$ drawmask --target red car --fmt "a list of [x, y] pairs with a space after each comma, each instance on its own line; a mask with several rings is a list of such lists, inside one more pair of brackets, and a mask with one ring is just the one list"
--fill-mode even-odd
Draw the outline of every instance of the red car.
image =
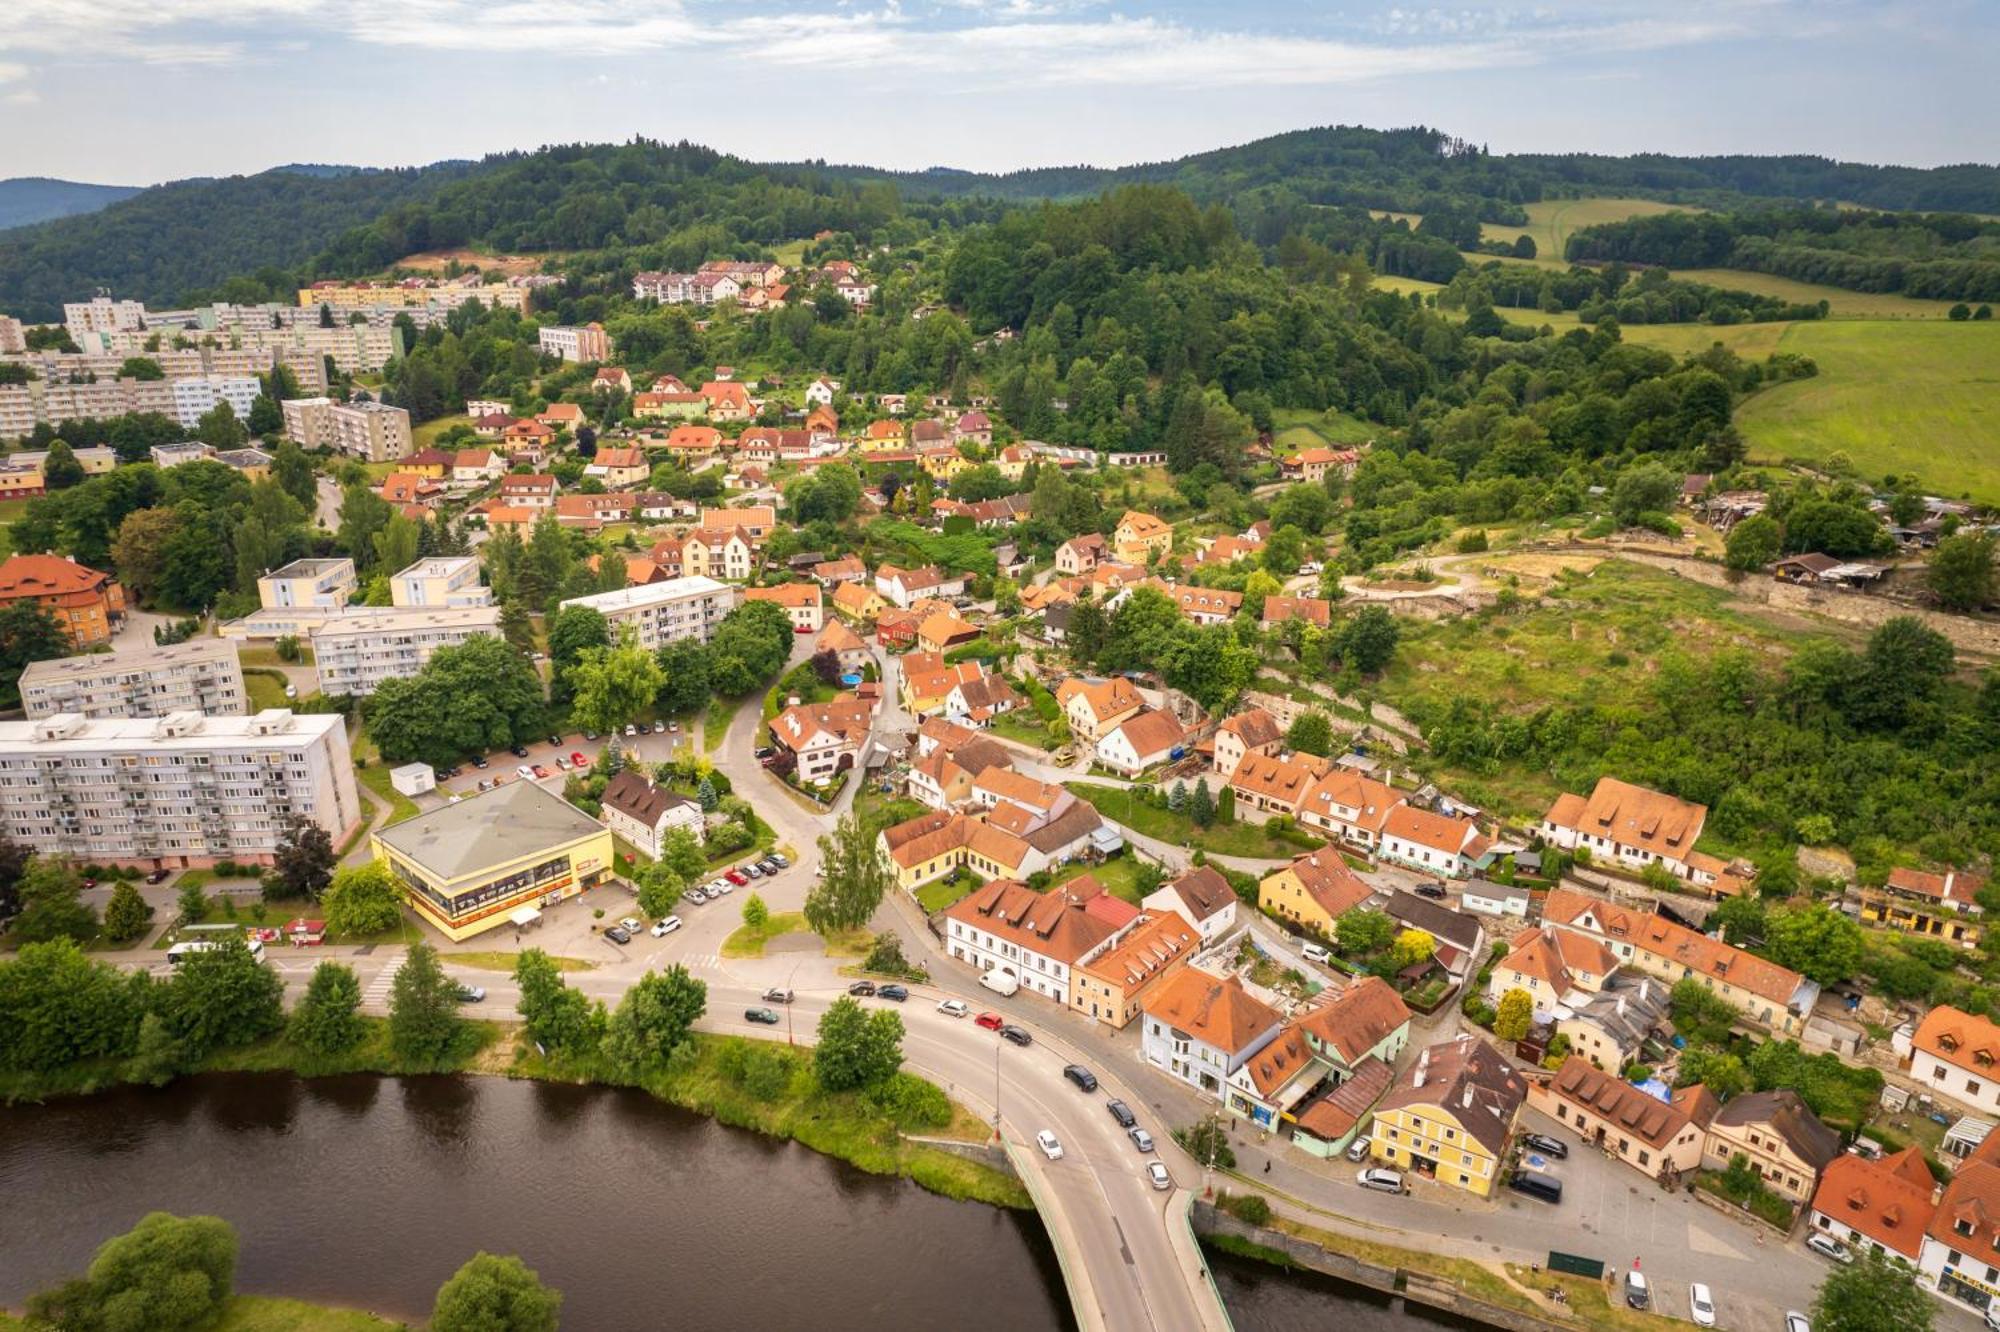
[[725, 873], [725, 877], [733, 884], [737, 886], [745, 886], [750, 882], [749, 877], [739, 870], [731, 869]]
[[543, 764], [535, 764], [532, 769], [537, 779], [545, 779], [550, 775], [548, 770]]
[[572, 766], [578, 768], [584, 768], [589, 766], [589, 762], [584, 754], [580, 752], [572, 752], [569, 757]]
[[976, 1025], [989, 1030], [998, 1031], [1004, 1024], [1003, 1020], [1000, 1015], [990, 1012], [981, 1012], [974, 1020]]

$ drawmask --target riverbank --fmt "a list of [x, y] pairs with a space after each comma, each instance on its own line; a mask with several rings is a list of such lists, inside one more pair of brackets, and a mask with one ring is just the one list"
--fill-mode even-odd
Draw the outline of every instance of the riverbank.
[[[979, 1144], [991, 1139], [986, 1123], [937, 1091], [946, 1113], [918, 1123], [906, 1107], [883, 1107], [863, 1093], [826, 1093], [812, 1080], [808, 1052], [775, 1042], [696, 1034], [693, 1058], [639, 1083], [618, 1076], [601, 1060], [543, 1056], [519, 1040], [518, 1024], [468, 1020], [462, 1045], [444, 1063], [413, 1068], [390, 1048], [387, 1019], [365, 1017], [366, 1036], [353, 1050], [331, 1057], [306, 1052], [284, 1036], [215, 1052], [184, 1073], [288, 1073], [308, 1079], [355, 1074], [398, 1076], [441, 1074], [492, 1076], [640, 1089], [665, 1103], [736, 1126], [797, 1143], [871, 1173], [902, 1177], [946, 1198], [1030, 1211], [1033, 1203], [1019, 1181], [999, 1167], [907, 1139], [907, 1132]], [[138, 1085], [126, 1061], [98, 1061], [45, 1076], [11, 1075], [0, 1079], [0, 1104], [46, 1101]], [[735, 1047], [762, 1051], [761, 1067], [750, 1073]]]
[[[214, 1325], [213, 1332], [400, 1332], [410, 1325], [386, 1319], [358, 1310], [316, 1305], [285, 1298], [239, 1295], [232, 1298], [220, 1322]], [[28, 1324], [13, 1316], [0, 1311], [0, 1332], [27, 1332]]]

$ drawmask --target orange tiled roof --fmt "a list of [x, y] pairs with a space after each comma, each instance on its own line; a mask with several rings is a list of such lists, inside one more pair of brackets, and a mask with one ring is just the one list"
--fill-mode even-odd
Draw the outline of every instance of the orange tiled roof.
[[1854, 1154], [1842, 1154], [1826, 1166], [1813, 1199], [1813, 1208], [1914, 1262], [1918, 1259], [1922, 1239], [1938, 1209], [1932, 1197], [1936, 1186], [1918, 1148], [1909, 1146], [1876, 1162]]
[[1143, 1003], [1144, 1013], [1217, 1049], [1232, 1053], [1241, 1050], [1282, 1021], [1278, 1013], [1248, 993], [1235, 975], [1223, 980], [1204, 972], [1184, 968]]

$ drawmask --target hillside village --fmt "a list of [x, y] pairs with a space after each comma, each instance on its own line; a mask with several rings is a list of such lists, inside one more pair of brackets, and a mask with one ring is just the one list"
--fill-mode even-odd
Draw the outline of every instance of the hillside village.
[[[389, 866], [413, 918], [440, 941], [516, 936], [569, 899], [630, 884], [645, 924], [696, 913], [719, 875], [804, 867], [860, 847], [951, 974], [1073, 1028], [1273, 1150], [1312, 1189], [1368, 1164], [1435, 1198], [1550, 1198], [1550, 1137], [1730, 1217], [1740, 1244], [1811, 1244], [1838, 1263], [1871, 1248], [1910, 1265], [1947, 1307], [1982, 1312], [1998, 1295], [2000, 1108], [1991, 812], [1913, 826], [1819, 798], [1806, 780], [1757, 792], [1695, 772], [1703, 756], [1619, 736], [1574, 760], [1534, 708], [1424, 695], [1412, 652], [1478, 633], [1483, 651], [1602, 577], [1711, 588], [1806, 619], [1834, 645], [1786, 706], [1874, 709], [1874, 736], [1918, 735], [1969, 809], [1991, 799], [1958, 764], [1990, 751], [1994, 683], [1963, 678], [1993, 654], [1991, 508], [1913, 485], [1836, 483], [1727, 456], [1697, 473], [1649, 461], [1557, 481], [1562, 511], [1425, 507], [1425, 456], [1334, 418], [1190, 397], [1147, 448], [1046, 441], [1028, 427], [1021, 384], [960, 369], [917, 393], [872, 392], [747, 355], [734, 368], [620, 343], [616, 318], [561, 324], [542, 312], [560, 278], [466, 276], [305, 285], [295, 301], [163, 311], [100, 294], [46, 329], [0, 319], [1, 493], [12, 552], [0, 565], [0, 628], [18, 720], [0, 721], [6, 838], [94, 880], [146, 878], [164, 926], [180, 882], [275, 874], [309, 824], [344, 855]], [[893, 264], [859, 250], [806, 263], [732, 258], [630, 276], [634, 306], [690, 335], [836, 298], [854, 315], [880, 307]], [[517, 321], [507, 365], [439, 389], [419, 348], [475, 341], [481, 320]], [[1775, 653], [1717, 684], [1757, 695]], [[165, 763], [188, 774], [142, 789], [127, 774]], [[983, 343], [996, 356], [1027, 331], [1000, 326]], [[915, 325], [955, 318], [930, 302], [906, 311]]]

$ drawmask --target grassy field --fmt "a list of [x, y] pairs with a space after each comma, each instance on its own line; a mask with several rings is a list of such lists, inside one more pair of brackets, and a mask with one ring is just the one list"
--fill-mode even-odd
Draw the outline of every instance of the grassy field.
[[1807, 303], [1826, 300], [1834, 319], [1946, 319], [1952, 301], [1917, 299], [1893, 293], [1866, 293], [1743, 270], [1725, 269], [1674, 270], [1674, 277], [1719, 287], [1769, 295], [1788, 301]]
[[[726, 938], [720, 949], [720, 956], [727, 958], [747, 958], [762, 957], [768, 941], [788, 934], [811, 932], [801, 912], [771, 912], [762, 928], [742, 925]], [[824, 939], [826, 956], [845, 957], [865, 956], [874, 936], [862, 929], [831, 936]], [[742, 902], [746, 899], [729, 898], [716, 906], [720, 909], [740, 913]]]
[[[394, 1332], [408, 1325], [358, 1310], [325, 1307], [288, 1299], [262, 1296], [236, 1295], [230, 1301], [220, 1321], [214, 1324], [214, 1332]], [[26, 1332], [27, 1324], [0, 1311], [0, 1332]]]
[[1129, 853], [1095, 865], [1079, 863], [1068, 866], [1057, 872], [1051, 885], [1055, 886], [1086, 875], [1093, 877], [1107, 892], [1135, 906], [1141, 905], [1143, 897], [1138, 884], [1139, 864]]
[[1873, 481], [1891, 473], [1911, 472], [1938, 493], [2000, 500], [2000, 322], [1954, 323], [1887, 321], [1806, 322], [1787, 326], [1777, 346], [1814, 358], [1820, 375], [1762, 391], [1743, 403], [1736, 418], [1756, 460], [1820, 463], [1837, 452], [1846, 454], [1860, 477]]
[[1322, 840], [1294, 830], [1287, 836], [1276, 835], [1264, 825], [1241, 822], [1215, 823], [1205, 829], [1197, 826], [1190, 818], [1150, 804], [1136, 797], [1130, 789], [1082, 782], [1068, 782], [1065, 788], [1093, 805], [1105, 818], [1119, 823], [1141, 835], [1172, 844], [1202, 850], [1213, 854], [1256, 859], [1286, 859], [1302, 850], [1320, 846]]
[[1319, 413], [1308, 409], [1280, 408], [1273, 412], [1276, 450], [1279, 454], [1289, 454], [1309, 447], [1340, 447], [1370, 443], [1381, 433], [1381, 426], [1338, 412]]
[[1645, 199], [1585, 198], [1581, 199], [1539, 201], [1525, 205], [1530, 221], [1526, 227], [1510, 227], [1487, 224], [1481, 227], [1482, 239], [1513, 242], [1525, 233], [1534, 239], [1538, 258], [1561, 261], [1567, 238], [1576, 231], [1594, 225], [1677, 211], [1701, 211], [1690, 207]]
[[454, 426], [463, 425], [470, 426], [471, 420], [469, 416], [462, 414], [456, 414], [435, 419], [413, 428], [411, 432], [414, 450], [419, 451], [433, 446], [442, 435]]

